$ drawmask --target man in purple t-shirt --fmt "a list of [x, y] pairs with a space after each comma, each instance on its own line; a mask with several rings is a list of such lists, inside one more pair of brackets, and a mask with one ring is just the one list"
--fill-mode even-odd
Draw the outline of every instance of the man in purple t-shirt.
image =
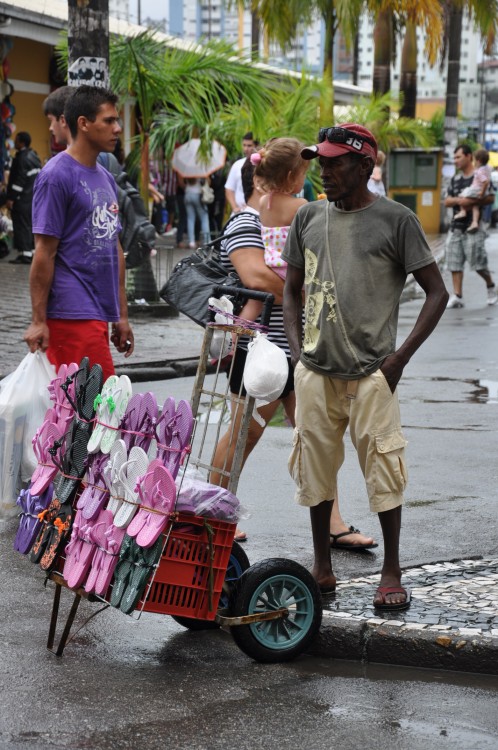
[[124, 281], [125, 261], [118, 237], [120, 230], [116, 186], [113, 177], [96, 162], [100, 151], [112, 152], [121, 129], [116, 108], [117, 97], [107, 90], [84, 85], [74, 89], [66, 104], [64, 114], [72, 139], [67, 149], [50, 160], [40, 173], [35, 184], [33, 199], [33, 232], [35, 236], [35, 251], [30, 278], [32, 321], [23, 337], [32, 351], [42, 349], [57, 368], [61, 364], [79, 360], [88, 355], [91, 364], [101, 363], [106, 377], [114, 372], [109, 346], [108, 322], [112, 324], [111, 338], [117, 350], [129, 357], [134, 347], [133, 333], [129, 325]]

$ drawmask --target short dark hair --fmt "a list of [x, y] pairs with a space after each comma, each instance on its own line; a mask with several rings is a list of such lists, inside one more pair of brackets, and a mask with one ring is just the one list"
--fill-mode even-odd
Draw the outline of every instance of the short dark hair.
[[250, 160], [250, 158], [247, 158], [242, 166], [241, 171], [241, 175], [242, 187], [245, 201], [247, 202], [251, 196], [254, 190], [254, 175], [255, 167]]
[[17, 140], [22, 143], [25, 147], [29, 147], [31, 143], [31, 137], [29, 133], [25, 131], [19, 131], [16, 136], [16, 140]]
[[44, 101], [42, 106], [44, 115], [46, 116], [50, 115], [54, 116], [58, 121], [64, 113], [65, 105], [70, 95], [74, 92], [75, 88], [71, 86], [66, 85], [58, 88], [49, 94], [47, 98]]
[[67, 99], [64, 109], [64, 116], [72, 137], [76, 139], [78, 131], [78, 118], [82, 116], [93, 123], [96, 119], [98, 111], [102, 105], [106, 104], [117, 105], [118, 97], [108, 89], [95, 87], [87, 85], [82, 85], [74, 88], [74, 92]]
[[252, 131], [248, 131], [245, 135], [244, 133], [242, 140], [248, 140], [252, 141], [254, 140]]
[[489, 152], [485, 149], [479, 149], [475, 151], [473, 155], [474, 159], [479, 160], [479, 162], [483, 165], [484, 165], [488, 164], [489, 160]]
[[458, 150], [462, 150], [463, 153], [467, 156], [472, 155], [472, 150], [470, 146], [466, 143], [461, 143], [454, 149], [454, 153], [455, 155]]

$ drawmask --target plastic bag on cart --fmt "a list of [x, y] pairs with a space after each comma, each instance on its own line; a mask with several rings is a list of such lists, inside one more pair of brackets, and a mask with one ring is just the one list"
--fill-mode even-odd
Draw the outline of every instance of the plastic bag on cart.
[[37, 463], [33, 450], [31, 440], [44, 418], [45, 413], [50, 404], [50, 400], [47, 386], [55, 376], [55, 371], [44, 353], [38, 351], [26, 355], [15, 371], [6, 376], [0, 383], [0, 516], [14, 515], [16, 507], [15, 502], [22, 482], [29, 481]]
[[242, 519], [250, 518], [250, 514], [235, 495], [226, 489], [209, 483], [204, 480], [201, 473], [189, 466], [184, 473], [178, 476], [176, 482], [179, 492], [175, 509], [182, 513], [193, 513], [197, 515], [235, 523]]
[[[222, 359], [229, 354], [232, 348], [232, 338], [230, 333], [222, 330], [214, 330], [209, 353], [212, 358], [216, 360]], [[223, 295], [218, 299], [213, 297], [209, 298], [209, 306], [217, 309], [214, 318], [214, 322], [222, 324], [231, 324], [232, 318], [224, 314], [226, 312], [233, 316], [234, 307], [231, 300], [227, 297]]]
[[267, 336], [258, 331], [248, 346], [248, 354], [245, 365], [243, 378], [245, 388], [248, 394], [256, 399], [256, 404], [253, 416], [264, 427], [264, 421], [257, 412], [258, 407], [276, 400], [282, 392], [286, 384], [289, 374], [287, 358], [283, 350], [268, 340]]

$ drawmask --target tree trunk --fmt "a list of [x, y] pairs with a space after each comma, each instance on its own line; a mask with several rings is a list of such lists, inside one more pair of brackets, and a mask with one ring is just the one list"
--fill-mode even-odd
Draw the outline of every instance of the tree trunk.
[[334, 81], [333, 77], [334, 69], [334, 41], [336, 29], [336, 15], [333, 1], [331, 0], [329, 8], [323, 16], [325, 25], [324, 57], [323, 72], [324, 79], [329, 81], [330, 87], [329, 95], [327, 103], [322, 108], [322, 121], [326, 120], [331, 125], [334, 121]]
[[68, 85], [78, 86], [84, 84], [107, 87], [109, 79], [109, 15], [108, 0], [68, 0]]
[[459, 77], [460, 65], [463, 10], [459, 4], [451, 3], [450, 10], [448, 60], [445, 117], [445, 155], [452, 163], [453, 152], [458, 140], [457, 131], [458, 100], [459, 98]]
[[399, 114], [403, 117], [411, 118], [415, 118], [416, 114], [417, 90], [417, 43], [416, 26], [413, 21], [408, 21], [407, 23], [403, 45], [401, 61], [400, 94], [401, 105]]
[[390, 91], [391, 85], [392, 33], [392, 13], [389, 11], [383, 11], [378, 14], [374, 29], [374, 55], [373, 88], [374, 94], [382, 95]]
[[254, 9], [251, 13], [251, 59], [256, 61], [259, 57], [260, 39], [260, 23], [259, 14]]

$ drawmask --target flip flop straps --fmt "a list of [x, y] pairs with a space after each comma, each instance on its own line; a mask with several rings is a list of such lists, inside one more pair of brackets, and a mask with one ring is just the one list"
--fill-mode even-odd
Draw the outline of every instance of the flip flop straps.
[[142, 481], [137, 483], [137, 489], [141, 502], [140, 510], [144, 510], [149, 514], [144, 525], [146, 526], [150, 524], [152, 518], [152, 514], [168, 517], [170, 516], [170, 511], [162, 510], [156, 506], [168, 504], [168, 498], [162, 490], [160, 481], [158, 480], [153, 489], [151, 494], [154, 499], [154, 505], [151, 505], [151, 501], [146, 490], [143, 490], [141, 484], [145, 484], [145, 479], [153, 472], [150, 472], [143, 477]]

